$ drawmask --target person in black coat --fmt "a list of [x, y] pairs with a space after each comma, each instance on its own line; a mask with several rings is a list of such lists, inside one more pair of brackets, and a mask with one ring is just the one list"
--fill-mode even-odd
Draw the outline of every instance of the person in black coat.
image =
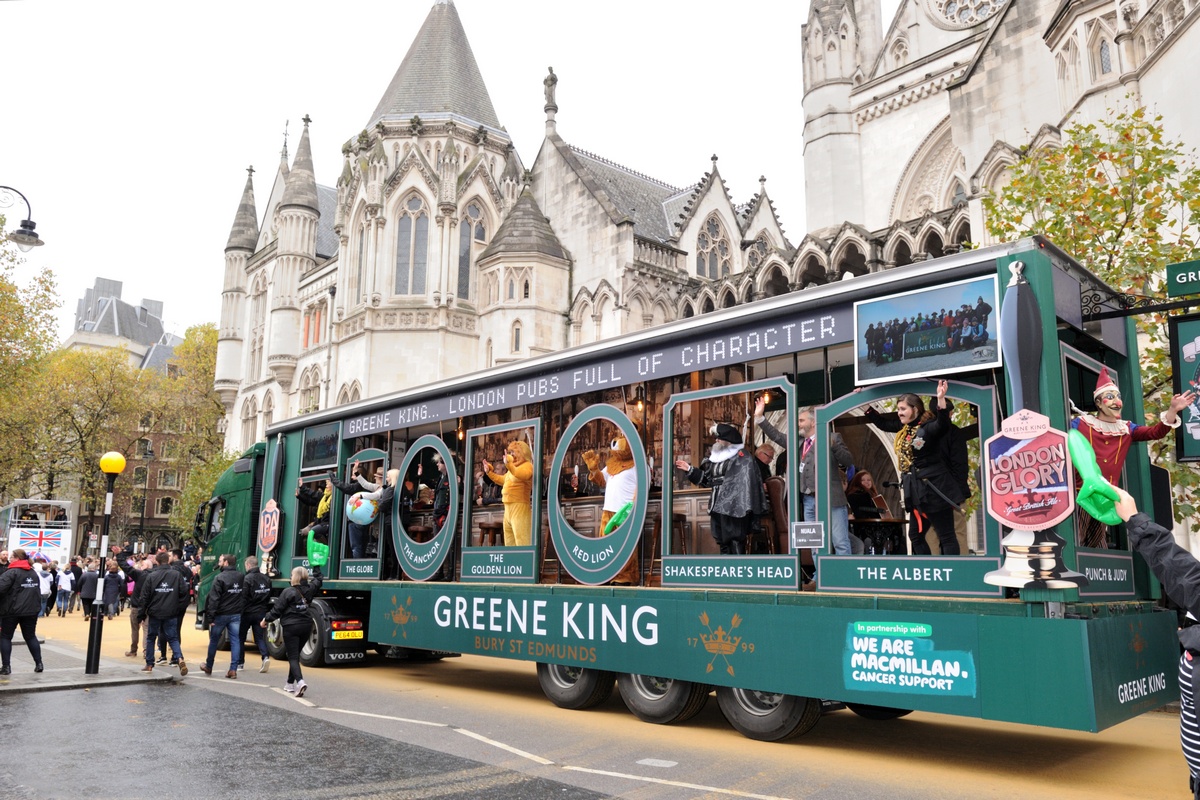
[[945, 397], [948, 387], [947, 381], [939, 380], [937, 387], [937, 400], [934, 408], [927, 411], [921, 398], [914, 394], [903, 394], [897, 400], [897, 419], [886, 418], [869, 405], [866, 410], [867, 421], [884, 431], [895, 433], [894, 445], [901, 473], [905, 511], [910, 514], [908, 534], [913, 555], [930, 555], [931, 551], [925, 540], [925, 530], [931, 526], [936, 533], [943, 555], [960, 555], [960, 550], [954, 529], [954, 511], [965, 499], [958, 481], [944, 455], [941, 440], [951, 428], [950, 407]]
[[307, 686], [301, 674], [300, 652], [312, 629], [312, 621], [309, 609], [311, 601], [323, 582], [319, 567], [313, 569], [311, 582], [308, 570], [302, 567], [294, 567], [291, 576], [291, 585], [280, 594], [259, 625], [264, 628], [275, 620], [280, 620], [285, 648], [289, 661], [289, 672], [285, 691], [295, 693], [298, 698], [305, 694]]
[[78, 582], [80, 602], [82, 606], [84, 622], [90, 620], [92, 614], [95, 609], [94, 605], [96, 597], [99, 593], [101, 577], [96, 564], [89, 558], [85, 564], [85, 568]]
[[676, 459], [675, 467], [686, 472], [688, 480], [695, 485], [711, 489], [709, 509], [712, 533], [722, 554], [745, 555], [746, 539], [754, 522], [768, 510], [763, 482], [754, 460], [744, 447], [741, 435], [731, 424], [719, 423], [710, 430], [715, 439], [708, 457], [704, 459], [699, 467], [693, 467], [683, 459]]
[[152, 645], [161, 632], [167, 640], [181, 676], [185, 676], [188, 670], [181, 652], [179, 630], [179, 609], [181, 605], [186, 608], [189, 596], [189, 587], [182, 573], [168, 563], [170, 557], [165, 551], [155, 555], [156, 566], [146, 577], [137, 602], [139, 621], [149, 619], [145, 655], [146, 663], [142, 671], [151, 672], [154, 666], [154, 649]]
[[25, 550], [18, 548], [13, 550], [6, 569], [0, 576], [0, 675], [11, 675], [11, 662], [12, 640], [18, 626], [35, 664], [35, 672], [43, 672], [41, 649], [36, 634], [37, 619], [41, 608], [41, 581], [29, 562]]
[[[243, 609], [240, 632], [244, 640], [248, 632], [252, 632], [254, 641], [261, 658], [260, 673], [268, 672], [270, 660], [265, 633], [260, 624], [270, 607], [272, 590], [270, 578], [259, 569], [258, 561], [255, 556], [248, 556], [244, 561], [243, 599], [245, 604]], [[245, 657], [245, 647], [243, 644], [241, 661], [238, 665], [238, 669], [243, 668]]]

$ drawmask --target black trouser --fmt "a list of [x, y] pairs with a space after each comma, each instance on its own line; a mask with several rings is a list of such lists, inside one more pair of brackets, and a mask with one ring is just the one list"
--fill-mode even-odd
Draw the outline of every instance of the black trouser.
[[712, 534], [718, 545], [720, 554], [744, 554], [746, 539], [753, 522], [753, 516], [735, 517], [722, 514], [710, 513], [710, 517]]
[[80, 595], [80, 599], [85, 620], [89, 620], [95, 607], [95, 597], [88, 598], [88, 597]]
[[5, 668], [10, 667], [11, 663], [12, 640], [18, 625], [35, 664], [40, 664], [42, 660], [41, 648], [36, 635], [37, 614], [18, 616], [7, 616], [0, 620], [0, 662]]
[[931, 551], [925, 538], [925, 533], [931, 525], [938, 538], [942, 555], [960, 555], [960, 549], [955, 533], [954, 510], [951, 506], [941, 510], [929, 513], [914, 510], [910, 513], [908, 534], [913, 555], [931, 555]]
[[282, 636], [289, 663], [288, 683], [295, 683], [302, 680], [300, 657], [301, 650], [311, 631], [311, 622], [306, 624], [294, 624], [282, 627]]
[[[242, 613], [240, 630], [243, 640], [248, 631], [252, 632], [255, 645], [260, 655], [265, 660], [268, 656], [266, 630], [260, 624], [265, 615], [265, 611], [260, 610]], [[243, 645], [242, 654], [242, 664], [245, 660], [246, 649]]]

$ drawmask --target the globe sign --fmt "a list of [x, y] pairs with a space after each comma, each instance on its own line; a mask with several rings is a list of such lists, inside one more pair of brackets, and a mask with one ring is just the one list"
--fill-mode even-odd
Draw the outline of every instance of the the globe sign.
[[363, 526], [369, 525], [376, 519], [379, 509], [377, 500], [367, 497], [363, 492], [353, 494], [346, 502], [346, 516], [350, 521]]

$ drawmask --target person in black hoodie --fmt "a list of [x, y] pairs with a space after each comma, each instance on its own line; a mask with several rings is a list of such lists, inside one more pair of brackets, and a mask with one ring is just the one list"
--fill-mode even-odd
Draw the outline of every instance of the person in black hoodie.
[[233, 554], [224, 554], [219, 557], [220, 571], [214, 579], [205, 603], [205, 619], [209, 628], [209, 642], [206, 660], [201, 665], [201, 670], [207, 675], [211, 674], [221, 634], [226, 633], [230, 648], [231, 657], [229, 670], [225, 673], [227, 679], [237, 679], [237, 667], [242, 658], [241, 616], [245, 606], [243, 592], [244, 575], [237, 569], [236, 558]]
[[154, 665], [154, 650], [152, 644], [161, 631], [170, 645], [181, 676], [185, 676], [188, 670], [182, 655], [178, 623], [178, 610], [181, 604], [187, 604], [188, 586], [180, 572], [168, 564], [169, 558], [168, 553], [160, 552], [155, 557], [157, 565], [145, 579], [138, 601], [139, 621], [149, 619], [145, 656], [146, 664], [141, 671], [152, 672]]
[[297, 567], [292, 570], [291, 585], [281, 593], [260, 624], [264, 629], [271, 621], [280, 620], [285, 648], [289, 661], [289, 673], [285, 691], [295, 693], [298, 698], [305, 694], [307, 686], [301, 674], [300, 652], [312, 629], [312, 622], [309, 607], [315, 594], [323, 583], [319, 567], [314, 568], [310, 582], [308, 569]]
[[260, 624], [271, 605], [271, 579], [258, 568], [258, 559], [254, 556], [249, 556], [244, 561], [245, 573], [242, 592], [245, 605], [242, 613], [241, 626], [241, 635], [243, 640], [242, 659], [238, 665], [239, 670], [243, 667], [245, 658], [244, 640], [247, 633], [252, 632], [254, 641], [261, 657], [260, 673], [265, 673], [269, 670], [270, 660], [265, 633]]
[[35, 672], [43, 672], [41, 649], [36, 634], [37, 617], [41, 607], [41, 581], [29, 562], [25, 551], [19, 548], [13, 550], [7, 568], [0, 576], [0, 675], [11, 675], [11, 662], [12, 640], [18, 625], [35, 664]]

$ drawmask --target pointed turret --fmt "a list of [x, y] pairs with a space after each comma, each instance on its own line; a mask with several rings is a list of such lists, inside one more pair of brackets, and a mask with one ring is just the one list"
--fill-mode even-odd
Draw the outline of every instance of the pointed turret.
[[241, 201], [239, 205], [227, 244], [226, 250], [237, 249], [246, 250], [251, 252], [255, 249], [258, 235], [258, 229], [253, 184], [253, 167], [249, 167], [248, 175]]
[[306, 115], [303, 120], [304, 126], [295, 159], [287, 176], [287, 180], [280, 207], [297, 206], [310, 209], [319, 213], [318, 199], [308, 129], [310, 118]]
[[456, 9], [452, 0], [438, 0], [432, 8], [387, 89], [365, 127], [371, 130], [380, 120], [407, 121], [418, 114], [424, 119], [445, 115], [456, 115], [476, 124], [481, 124], [497, 130], [501, 127]]
[[531, 189], [526, 185], [515, 205], [501, 224], [492, 241], [478, 257], [481, 263], [495, 256], [504, 255], [528, 255], [536, 253], [565, 261], [569, 257], [534, 198]]

